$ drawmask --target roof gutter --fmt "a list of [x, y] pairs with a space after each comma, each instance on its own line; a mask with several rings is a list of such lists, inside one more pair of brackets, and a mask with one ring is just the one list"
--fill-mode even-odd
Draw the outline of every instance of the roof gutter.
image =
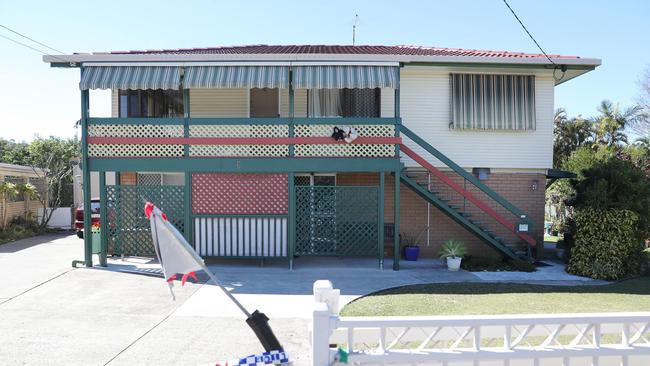
[[[96, 53], [94, 54], [53, 55], [43, 56], [43, 61], [61, 66], [68, 63], [74, 67], [81, 63], [100, 62], [224, 62], [294, 62], [305, 61], [334, 63], [349, 62], [381, 62], [414, 63], [422, 62], [433, 63], [497, 64], [542, 66], [551, 64], [544, 58], [520, 57], [488, 57], [466, 56], [428, 56], [406, 55], [371, 55], [349, 54], [122, 54]], [[571, 66], [578, 65], [595, 67], [601, 65], [601, 60], [594, 58], [561, 58], [551, 58], [555, 64]]]

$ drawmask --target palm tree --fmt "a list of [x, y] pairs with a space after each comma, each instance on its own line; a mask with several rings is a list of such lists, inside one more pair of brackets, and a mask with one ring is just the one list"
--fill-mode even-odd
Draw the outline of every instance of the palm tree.
[[596, 142], [607, 147], [617, 147], [628, 143], [627, 134], [623, 131], [630, 125], [642, 118], [642, 109], [638, 106], [631, 107], [623, 111], [620, 107], [619, 103], [614, 104], [608, 100], [603, 100], [598, 108], [601, 115], [595, 118], [593, 122]]
[[17, 188], [15, 184], [7, 181], [0, 183], [0, 197], [2, 205], [2, 216], [0, 220], [0, 228], [4, 229], [6, 227], [7, 215], [7, 199], [13, 197], [17, 196], [19, 193]]
[[639, 146], [645, 149], [646, 150], [650, 151], [650, 135], [647, 136], [638, 138], [635, 141], [635, 145]]
[[564, 109], [557, 109], [554, 121], [554, 167], [561, 168], [561, 164], [565, 160], [577, 149], [582, 146], [590, 144], [593, 138], [592, 122], [584, 119], [580, 116], [570, 119], [567, 118], [566, 113]]
[[[18, 195], [23, 197], [25, 201], [28, 201], [34, 200], [40, 197], [38, 190], [33, 184], [29, 183], [16, 184], [16, 188]], [[27, 202], [25, 207], [26, 207], [24, 214], [25, 219], [29, 219], [30, 211], [28, 208], [28, 202]]]

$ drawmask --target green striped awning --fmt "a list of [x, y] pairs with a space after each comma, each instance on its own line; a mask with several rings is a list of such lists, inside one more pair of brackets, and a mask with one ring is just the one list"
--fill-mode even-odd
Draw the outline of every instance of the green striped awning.
[[293, 89], [331, 89], [354, 88], [381, 88], [385, 87], [398, 89], [399, 85], [399, 68], [396, 66], [367, 66], [345, 65], [335, 65], [331, 66], [293, 66]]
[[450, 74], [451, 98], [451, 126], [455, 129], [517, 130], [536, 130], [535, 83], [535, 77], [530, 75], [460, 74]]
[[285, 88], [289, 87], [288, 66], [190, 66], [185, 68], [184, 84], [184, 88]]
[[175, 66], [88, 66], [83, 68], [83, 71], [80, 83], [80, 90], [93, 89], [179, 89], [180, 81], [180, 68]]

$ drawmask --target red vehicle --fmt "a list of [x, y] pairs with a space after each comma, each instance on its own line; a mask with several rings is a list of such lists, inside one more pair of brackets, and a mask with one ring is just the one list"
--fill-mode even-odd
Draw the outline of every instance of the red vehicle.
[[[75, 227], [78, 238], [83, 238], [84, 227], [84, 223], [83, 214], [84, 214], [83, 203], [80, 207], [76, 208], [75, 213]], [[100, 202], [99, 198], [92, 198], [91, 201], [91, 224], [99, 224], [100, 220]]]

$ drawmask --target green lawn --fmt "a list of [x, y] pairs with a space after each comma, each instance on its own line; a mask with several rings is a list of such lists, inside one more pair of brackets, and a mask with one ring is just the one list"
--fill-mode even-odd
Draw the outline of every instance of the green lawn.
[[448, 283], [408, 286], [375, 293], [356, 300], [344, 307], [341, 315], [350, 316], [438, 315], [520, 314], [525, 313], [613, 312], [640, 311], [650, 311], [650, 277], [642, 277], [607, 285], [565, 286], [548, 286], [521, 284], [495, 283]]

